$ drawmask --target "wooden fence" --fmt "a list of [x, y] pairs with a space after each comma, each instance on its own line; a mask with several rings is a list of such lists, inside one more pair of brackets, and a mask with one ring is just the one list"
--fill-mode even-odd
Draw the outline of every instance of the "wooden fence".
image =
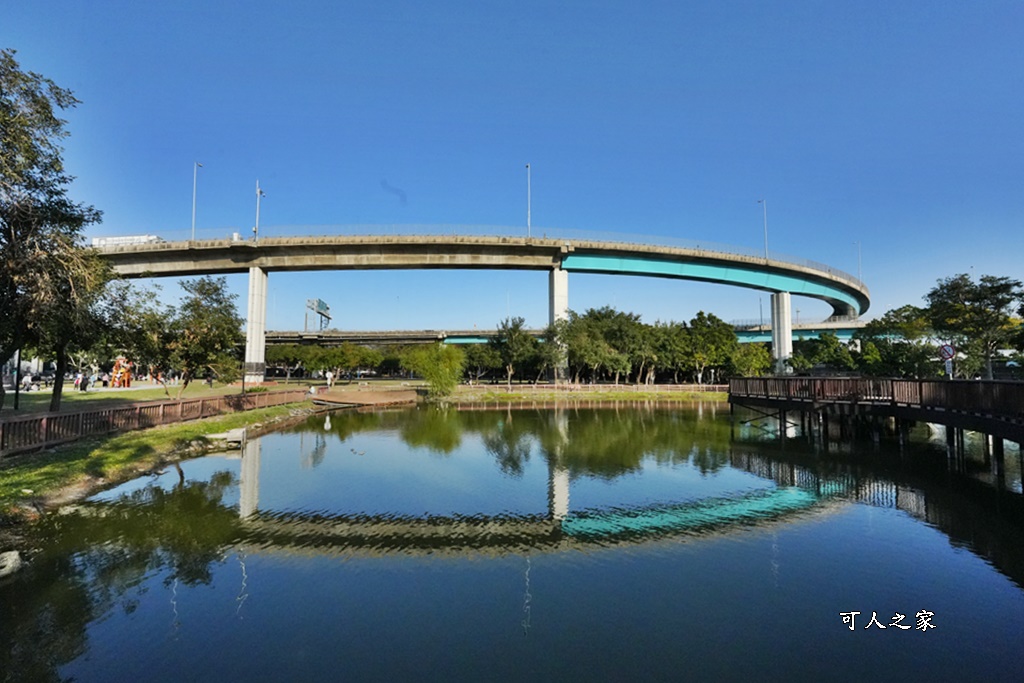
[[894, 407], [910, 407], [936, 411], [947, 411], [986, 416], [996, 419], [1016, 422], [1024, 419], [1024, 382], [1006, 381], [940, 380], [911, 380], [868, 378], [742, 378], [730, 380], [729, 397], [801, 402], [815, 404], [844, 403], [889, 404]]
[[264, 392], [182, 400], [140, 402], [74, 412], [36, 414], [0, 420], [0, 458], [22, 452], [44, 448], [90, 436], [119, 431], [128, 431], [223, 414], [298, 402], [310, 398], [306, 390], [294, 389], [277, 392]]

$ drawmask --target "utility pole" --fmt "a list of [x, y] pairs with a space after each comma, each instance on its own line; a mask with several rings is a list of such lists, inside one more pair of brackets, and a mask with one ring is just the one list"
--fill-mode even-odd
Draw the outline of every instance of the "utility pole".
[[254, 241], [258, 241], [259, 222], [260, 212], [260, 200], [265, 194], [260, 188], [258, 178], [256, 184], [256, 212], [255, 225], [253, 229], [254, 235]]
[[764, 236], [764, 251], [766, 260], [769, 260], [768, 241], [767, 212], [767, 205], [765, 199], [761, 199], [757, 201], [763, 205], [763, 214]]
[[529, 163], [526, 164], [527, 176], [528, 202], [527, 205], [527, 217], [528, 239], [531, 235], [531, 168]]
[[198, 162], [194, 162], [193, 188], [192, 207], [192, 221], [191, 225], [192, 231], [192, 240], [194, 243], [196, 236], [196, 224], [195, 220], [196, 214], [196, 192], [197, 172], [198, 168], [204, 166]]

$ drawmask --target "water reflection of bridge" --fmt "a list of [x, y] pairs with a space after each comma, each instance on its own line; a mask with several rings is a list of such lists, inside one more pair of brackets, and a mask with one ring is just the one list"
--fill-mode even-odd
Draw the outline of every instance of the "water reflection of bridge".
[[247, 541], [271, 549], [287, 548], [289, 552], [335, 552], [348, 555], [420, 554], [517, 553], [526, 550], [554, 551], [652, 541], [656, 539], [714, 535], [792, 520], [796, 515], [831, 510], [841, 489], [829, 482], [815, 487], [788, 484], [757, 489], [738, 496], [652, 506], [571, 512], [570, 507], [570, 472], [555, 459], [548, 459], [548, 505], [545, 513], [530, 514], [422, 516], [346, 514], [333, 515], [310, 512], [260, 511], [259, 504], [260, 439], [250, 439], [244, 444], [241, 470], [239, 514], [244, 523]]
[[[529, 515], [463, 516], [333, 515], [318, 513], [259, 511], [260, 439], [248, 440], [242, 455], [240, 513], [247, 545], [256, 545], [269, 552], [336, 554], [342, 556], [516, 554], [528, 551], [555, 552], [664, 541], [680, 542], [790, 524], [837, 511], [847, 504], [864, 504], [901, 511], [944, 532], [954, 545], [969, 547], [1018, 584], [1024, 587], [1024, 549], [1019, 542], [1022, 496], [963, 481], [951, 489], [948, 480], [941, 485], [923, 476], [915, 480], [880, 476], [855, 467], [822, 466], [821, 460], [774, 454], [767, 456], [735, 443], [728, 457], [729, 465], [771, 482], [772, 486], [734, 497], [609, 510], [570, 510], [570, 472], [550, 457], [548, 471], [548, 509], [543, 513]], [[993, 525], [990, 507], [1017, 512], [1017, 519]]]

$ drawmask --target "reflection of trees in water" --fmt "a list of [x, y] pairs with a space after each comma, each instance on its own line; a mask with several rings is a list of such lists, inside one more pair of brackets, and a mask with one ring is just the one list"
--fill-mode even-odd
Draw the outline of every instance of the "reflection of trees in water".
[[213, 563], [223, 561], [223, 549], [241, 537], [237, 509], [222, 504], [223, 493], [238, 482], [231, 472], [218, 472], [208, 481], [180, 482], [168, 491], [153, 484], [111, 502], [80, 505], [72, 512], [47, 516], [32, 530], [34, 545], [41, 549], [25, 569], [0, 589], [0, 610], [4, 647], [0, 647], [0, 668], [6, 680], [60, 680], [56, 668], [85, 653], [87, 625], [118, 606], [128, 614], [136, 609], [146, 575], [166, 567], [165, 585], [178, 581], [187, 585], [210, 583]]
[[532, 448], [534, 432], [526, 414], [520, 420], [512, 411], [508, 411], [504, 416], [495, 423], [494, 428], [481, 432], [482, 441], [486, 450], [494, 457], [499, 467], [504, 474], [517, 478], [522, 476], [525, 463], [529, 461]]
[[[334, 413], [328, 433], [342, 440], [364, 431], [387, 429], [396, 431], [407, 445], [448, 455], [461, 445], [464, 432], [478, 434], [484, 446], [505, 474], [521, 476], [535, 444], [546, 459], [568, 468], [574, 476], [596, 476], [610, 479], [639, 470], [645, 458], [668, 464], [691, 464], [705, 474], [726, 467], [730, 434], [728, 424], [691, 407], [662, 407], [647, 403], [595, 408], [460, 410], [428, 406], [411, 410], [364, 413], [349, 411]], [[323, 417], [317, 417], [295, 429], [323, 431]]]

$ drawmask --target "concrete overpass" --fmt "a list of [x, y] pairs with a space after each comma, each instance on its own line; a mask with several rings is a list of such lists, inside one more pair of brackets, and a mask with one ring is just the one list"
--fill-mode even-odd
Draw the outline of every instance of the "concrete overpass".
[[773, 355], [780, 367], [792, 352], [791, 294], [824, 300], [832, 306], [835, 318], [857, 317], [871, 305], [867, 286], [848, 274], [821, 265], [758, 257], [723, 250], [600, 241], [497, 236], [424, 235], [326, 236], [262, 238], [257, 241], [219, 240], [144, 243], [101, 246], [97, 249], [123, 277], [187, 276], [249, 272], [246, 360], [246, 382], [262, 381], [265, 370], [265, 328], [268, 273], [282, 271], [393, 269], [523, 269], [549, 272], [549, 322], [567, 317], [569, 272], [646, 276], [701, 281], [753, 288], [771, 293], [771, 326]]
[[[265, 338], [268, 345], [285, 344], [313, 345], [331, 347], [347, 343], [362, 345], [400, 345], [434, 343], [459, 344], [485, 343], [497, 336], [497, 330], [492, 329], [476, 330], [440, 330], [434, 329], [369, 331], [328, 329], [316, 331], [266, 331]], [[791, 327], [794, 340], [818, 338], [822, 333], [835, 334], [841, 341], [849, 341], [865, 323], [859, 320], [826, 320], [828, 321], [793, 323]], [[732, 324], [740, 342], [772, 342], [770, 325]], [[544, 329], [532, 329], [527, 332], [538, 339], [544, 335]]]

